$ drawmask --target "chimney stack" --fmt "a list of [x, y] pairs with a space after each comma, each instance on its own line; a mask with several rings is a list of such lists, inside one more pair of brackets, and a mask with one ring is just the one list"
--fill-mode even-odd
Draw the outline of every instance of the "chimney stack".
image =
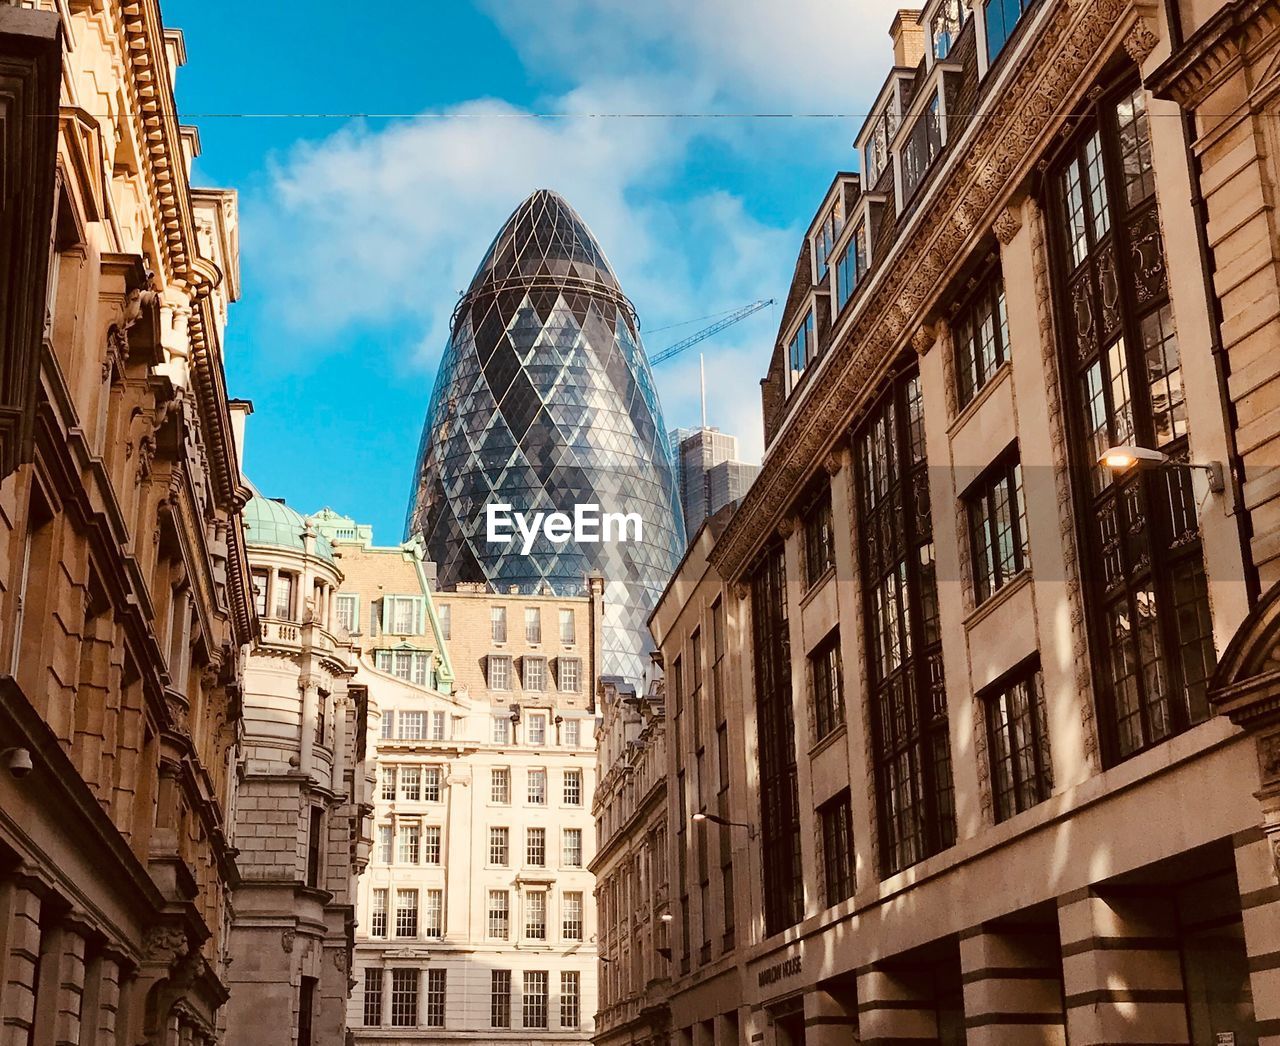
[[889, 30], [889, 34], [893, 43], [894, 65], [899, 68], [916, 68], [924, 57], [926, 44], [924, 27], [920, 23], [921, 10], [916, 9], [898, 9]]

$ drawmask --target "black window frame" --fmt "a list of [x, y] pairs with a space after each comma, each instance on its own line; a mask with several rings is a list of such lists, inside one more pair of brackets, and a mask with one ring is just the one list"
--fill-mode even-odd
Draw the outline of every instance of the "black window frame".
[[[1053, 791], [1053, 772], [1043, 680], [1039, 658], [1033, 656], [978, 692], [977, 696], [982, 705], [985, 725], [989, 776], [995, 821], [1000, 823], [1047, 800]], [[1020, 736], [1020, 727], [1026, 728], [1027, 737]]]
[[813, 493], [801, 513], [802, 542], [804, 558], [804, 577], [806, 590], [813, 588], [835, 564], [834, 532], [830, 484], [826, 484]]
[[815, 744], [824, 740], [845, 724], [846, 716], [843, 688], [840, 634], [838, 628], [827, 635], [808, 656], [809, 666], [810, 694], [814, 717], [814, 738]]
[[817, 812], [821, 832], [825, 906], [829, 908], [853, 896], [856, 890], [855, 859], [853, 843], [851, 796], [850, 790], [846, 788], [819, 806]]
[[[1017, 444], [1007, 450], [970, 485], [963, 494], [972, 574], [972, 590], [975, 606], [980, 606], [999, 592], [1030, 567], [1024, 487]], [[1002, 533], [1002, 520], [1007, 521], [1009, 532], [1007, 547]], [[1006, 518], [1002, 506], [1009, 510]]]
[[[972, 403], [1011, 357], [1004, 279], [1000, 259], [997, 253], [986, 262], [971, 282], [966, 293], [953, 312], [950, 325], [958, 409], [963, 410]], [[992, 359], [986, 360], [982, 321], [983, 316], [991, 318], [991, 341]]]

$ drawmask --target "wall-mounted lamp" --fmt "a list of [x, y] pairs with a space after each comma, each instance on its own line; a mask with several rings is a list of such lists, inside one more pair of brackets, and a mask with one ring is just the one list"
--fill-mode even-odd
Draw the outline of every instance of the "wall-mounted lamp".
[[1174, 461], [1161, 451], [1134, 445], [1120, 445], [1106, 449], [1098, 460], [1099, 464], [1115, 472], [1124, 472], [1134, 467], [1200, 470], [1206, 473], [1209, 491], [1219, 495], [1226, 489], [1222, 462], [1194, 463]]
[[756, 835], [754, 826], [748, 823], [732, 821], [710, 813], [698, 812], [692, 815], [692, 820], [697, 823], [708, 822], [724, 827], [735, 827], [747, 829], [749, 839], [754, 840]]
[[668, 912], [660, 914], [660, 920], [665, 923], [669, 923], [673, 921], [674, 918], [672, 914]]

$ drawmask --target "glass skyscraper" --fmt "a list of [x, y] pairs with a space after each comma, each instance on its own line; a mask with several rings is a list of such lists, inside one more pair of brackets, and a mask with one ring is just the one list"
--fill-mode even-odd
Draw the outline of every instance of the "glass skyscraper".
[[[462, 582], [488, 582], [500, 591], [580, 593], [587, 573], [598, 572], [606, 579], [602, 672], [639, 680], [644, 674], [648, 616], [683, 553], [685, 539], [661, 409], [633, 309], [593, 234], [562, 196], [540, 189], [521, 203], [497, 235], [455, 311], [422, 435], [405, 531], [423, 536], [443, 587]], [[572, 513], [577, 505], [597, 505], [602, 513], [637, 513], [642, 525], [640, 540], [601, 542], [554, 542], [540, 532], [527, 554], [518, 535], [509, 545], [487, 541], [486, 506], [508, 504], [514, 513]]]

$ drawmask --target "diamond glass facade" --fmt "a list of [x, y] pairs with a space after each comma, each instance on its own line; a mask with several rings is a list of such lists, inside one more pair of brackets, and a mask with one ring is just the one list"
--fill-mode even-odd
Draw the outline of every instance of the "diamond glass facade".
[[[634, 313], [593, 234], [564, 199], [542, 189], [523, 201], [499, 232], [455, 311], [450, 342], [442, 358], [422, 437], [406, 532], [423, 536], [443, 586], [475, 581], [492, 583], [498, 591], [581, 593], [586, 575], [598, 571], [606, 580], [602, 672], [638, 679], [643, 675], [647, 617], [680, 559], [685, 542], [660, 405]], [[573, 513], [575, 506], [597, 504], [601, 513], [637, 513], [642, 522], [641, 540], [554, 543], [541, 532], [526, 555], [519, 539], [509, 544], [487, 542], [486, 505], [507, 503], [515, 513]]]

